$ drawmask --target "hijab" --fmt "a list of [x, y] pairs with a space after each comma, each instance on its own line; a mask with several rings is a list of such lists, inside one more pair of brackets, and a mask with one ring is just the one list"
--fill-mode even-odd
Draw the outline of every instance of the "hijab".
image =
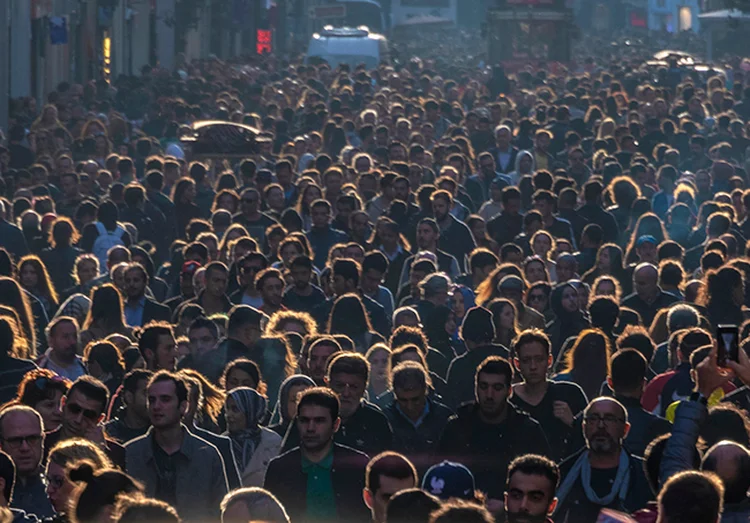
[[241, 458], [242, 468], [247, 466], [261, 440], [262, 430], [260, 423], [266, 415], [267, 405], [267, 399], [253, 389], [248, 387], [239, 387], [229, 391], [228, 398], [233, 399], [237, 406], [244, 414], [246, 418], [246, 426], [244, 430], [232, 433], [228, 433], [233, 445], [233, 449], [236, 457]]
[[272, 423], [280, 423], [286, 427], [291, 420], [287, 419], [286, 406], [288, 394], [291, 387], [298, 385], [305, 384], [315, 388], [316, 385], [314, 381], [306, 375], [296, 374], [285, 379], [280, 386], [274, 413], [272, 419]]

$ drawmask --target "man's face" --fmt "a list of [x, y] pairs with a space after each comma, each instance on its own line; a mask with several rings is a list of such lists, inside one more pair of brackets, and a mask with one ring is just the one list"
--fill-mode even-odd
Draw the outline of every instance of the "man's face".
[[262, 269], [262, 262], [253, 260], [254, 261], [246, 261], [241, 268], [240, 281], [243, 287], [246, 287], [253, 284], [255, 277]]
[[399, 388], [395, 388], [394, 391], [398, 405], [407, 417], [413, 421], [418, 419], [423, 413], [425, 408], [427, 393], [426, 389], [408, 390]]
[[279, 278], [273, 277], [265, 279], [261, 292], [262, 298], [265, 304], [268, 304], [274, 307], [279, 307], [281, 304], [284, 284]]
[[575, 272], [576, 268], [574, 263], [570, 261], [561, 261], [556, 266], [558, 282], [565, 282], [575, 278]]
[[437, 234], [431, 226], [427, 224], [422, 224], [418, 226], [417, 233], [417, 243], [419, 248], [427, 250], [431, 249], [434, 247], [437, 240]]
[[545, 199], [538, 199], [533, 202], [534, 208], [541, 213], [543, 217], [549, 216], [552, 212], [552, 206], [551, 202], [550, 202]]
[[536, 148], [545, 153], [550, 144], [550, 139], [548, 135], [544, 134], [540, 134], [535, 141]]
[[132, 269], [124, 272], [124, 286], [128, 299], [134, 300], [138, 300], [145, 294], [146, 282], [143, 272], [139, 269]]
[[331, 412], [325, 407], [314, 405], [305, 405], [298, 409], [297, 420], [296, 421], [302, 447], [306, 450], [312, 452], [322, 450], [331, 442], [339, 424], [339, 420], [332, 419]]
[[23, 412], [7, 414], [2, 424], [2, 437], [0, 441], [0, 448], [10, 456], [15, 466], [17, 475], [21, 477], [27, 477], [37, 472], [42, 461], [44, 435], [37, 417], [29, 413]]
[[362, 276], [361, 283], [362, 290], [366, 293], [371, 294], [375, 293], [378, 289], [382, 281], [383, 275], [379, 270], [371, 268], [363, 272]]
[[584, 419], [583, 428], [584, 435], [589, 449], [592, 453], [610, 455], [620, 451], [624, 439], [630, 426], [625, 420], [621, 407], [616, 403], [610, 400], [600, 400], [591, 405]]
[[78, 185], [74, 177], [70, 176], [63, 176], [61, 179], [61, 188], [64, 196], [68, 198], [77, 196], [78, 190]]
[[311, 209], [311, 219], [313, 227], [320, 228], [324, 228], [329, 224], [330, 220], [330, 212], [328, 208], [322, 205], [318, 205]]
[[326, 372], [326, 364], [331, 355], [336, 352], [336, 347], [329, 345], [317, 345], [310, 353], [308, 357], [308, 375], [317, 383], [323, 383]]
[[649, 299], [653, 296], [657, 289], [657, 278], [654, 270], [640, 270], [635, 273], [634, 278], [634, 285], [636, 292], [641, 299]]
[[556, 498], [554, 498], [555, 487], [546, 476], [535, 474], [527, 474], [517, 471], [511, 476], [505, 496], [505, 510], [508, 523], [544, 523], [556, 506]]
[[346, 279], [341, 275], [334, 274], [331, 279], [331, 286], [333, 291], [336, 296], [341, 296], [346, 293], [350, 290]]
[[301, 290], [307, 288], [311, 278], [311, 270], [306, 267], [298, 265], [293, 265], [290, 270], [296, 288]]
[[352, 221], [351, 232], [353, 237], [362, 238], [368, 234], [370, 222], [368, 218], [365, 215], [359, 214]]
[[148, 390], [148, 409], [150, 421], [152, 425], [155, 429], [163, 429], [172, 428], [178, 425], [187, 409], [188, 405], [187, 401], [180, 403], [177, 396], [176, 390], [176, 386], [174, 382], [165, 380], [153, 383]]
[[530, 342], [519, 347], [515, 361], [517, 369], [521, 374], [525, 382], [532, 385], [545, 381], [550, 362], [550, 356], [547, 352], [542, 344], [538, 342]]
[[260, 198], [258, 193], [252, 191], [242, 196], [241, 201], [241, 208], [243, 213], [247, 215], [255, 215], [259, 210], [259, 202]]
[[498, 148], [502, 150], [506, 150], [510, 144], [511, 138], [511, 134], [509, 130], [505, 129], [500, 129], [496, 134], [496, 144]]
[[402, 180], [393, 184], [394, 192], [394, 197], [399, 200], [406, 202], [410, 201], [409, 200], [409, 195], [410, 191], [409, 186], [406, 182]]
[[482, 172], [486, 177], [494, 177], [495, 173], [495, 162], [491, 157], [485, 156], [479, 161], [479, 165]]
[[137, 389], [132, 393], [125, 390], [125, 394], [127, 409], [132, 411], [136, 416], [142, 419], [148, 418], [147, 391], [148, 380], [144, 379], [137, 383]]
[[350, 417], [356, 412], [359, 407], [366, 388], [366, 382], [361, 376], [343, 373], [338, 373], [331, 376], [329, 380], [329, 387], [339, 396], [340, 404], [340, 417], [346, 419]]
[[104, 407], [101, 402], [85, 395], [78, 390], [75, 390], [63, 399], [62, 420], [62, 427], [68, 435], [86, 439], [88, 433], [98, 425], [102, 418]]
[[518, 214], [520, 210], [521, 203], [520, 199], [512, 198], [503, 204], [503, 210], [504, 214], [508, 214], [509, 215], [514, 216]]
[[486, 418], [491, 419], [495, 418], [501, 415], [507, 406], [507, 401], [510, 394], [510, 385], [507, 381], [506, 376], [498, 374], [480, 373], [476, 382], [476, 396], [480, 411]]
[[207, 327], [200, 327], [198, 328], [190, 329], [188, 334], [191, 354], [198, 356], [200, 356], [214, 349], [217, 341], [212, 332]]
[[228, 283], [228, 273], [222, 270], [212, 270], [206, 277], [206, 283], [205, 292], [212, 296], [219, 297], [223, 296], [226, 292]]
[[77, 267], [77, 273], [79, 280], [81, 284], [85, 284], [93, 279], [98, 276], [97, 268], [95, 263], [90, 261], [85, 262], [81, 262]]
[[386, 520], [386, 513], [389, 500], [398, 492], [416, 487], [415, 483], [413, 478], [397, 478], [384, 475], [379, 475], [379, 487], [376, 492], [366, 491], [365, 497], [371, 510], [372, 518], [375, 523], [384, 523]]
[[434, 216], [437, 221], [441, 221], [445, 219], [450, 211], [448, 203], [444, 199], [440, 198], [436, 198], [436, 199], [432, 201], [432, 207]]
[[578, 151], [569, 155], [569, 162], [571, 168], [580, 169], [585, 165], [584, 160], [584, 154]]
[[55, 353], [60, 355], [62, 359], [68, 361], [74, 358], [79, 346], [78, 330], [75, 324], [70, 321], [63, 321], [56, 325], [49, 338], [49, 345]]
[[710, 191], [711, 179], [710, 175], [706, 172], [700, 172], [696, 174], [695, 180], [697, 189], [701, 193], [706, 193]]

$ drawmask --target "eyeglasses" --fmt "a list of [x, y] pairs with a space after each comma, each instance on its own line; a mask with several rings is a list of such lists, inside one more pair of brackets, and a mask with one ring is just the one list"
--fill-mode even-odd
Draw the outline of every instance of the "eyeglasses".
[[67, 403], [66, 407], [72, 415], [76, 416], [82, 413], [88, 419], [94, 421], [98, 419], [101, 413], [90, 409], [85, 409], [75, 403]]
[[22, 436], [7, 438], [3, 438], [3, 440], [8, 447], [14, 449], [19, 449], [25, 441], [30, 447], [39, 444], [42, 440], [42, 435], [38, 434], [33, 434], [35, 435]]
[[593, 425], [597, 425], [602, 422], [606, 425], [611, 425], [624, 422], [624, 418], [619, 417], [609, 414], [601, 416], [594, 414], [589, 414], [583, 419], [588, 423]]

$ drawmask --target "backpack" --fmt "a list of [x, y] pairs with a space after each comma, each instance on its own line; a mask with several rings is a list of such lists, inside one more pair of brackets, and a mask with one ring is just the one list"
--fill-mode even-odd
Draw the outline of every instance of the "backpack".
[[96, 227], [99, 234], [94, 243], [92, 251], [95, 256], [99, 259], [100, 267], [100, 274], [104, 274], [107, 270], [107, 254], [110, 249], [116, 246], [125, 246], [122, 238], [125, 232], [124, 228], [118, 224], [114, 231], [108, 231], [101, 222], [96, 222]]

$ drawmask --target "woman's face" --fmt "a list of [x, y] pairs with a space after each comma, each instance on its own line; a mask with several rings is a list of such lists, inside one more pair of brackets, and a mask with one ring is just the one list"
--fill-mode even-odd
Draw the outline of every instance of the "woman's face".
[[540, 281], [547, 281], [545, 267], [540, 261], [535, 261], [528, 264], [526, 268], [526, 278], [530, 284]]
[[68, 480], [64, 468], [50, 460], [47, 467], [46, 477], [47, 481], [46, 494], [57, 513], [64, 513], [69, 511], [68, 504], [75, 487], [74, 483]]
[[295, 257], [301, 254], [301, 253], [295, 244], [288, 244], [283, 247], [280, 252], [280, 256], [285, 266], [289, 266]]
[[38, 283], [38, 276], [36, 271], [31, 264], [26, 263], [21, 270], [21, 283], [24, 288], [29, 289], [33, 289], [37, 287]]
[[598, 284], [595, 295], [600, 296], [615, 296], [616, 292], [616, 289], [613, 283], [609, 281], [602, 281]]
[[45, 429], [48, 432], [56, 430], [60, 426], [62, 417], [61, 406], [62, 391], [55, 391], [53, 396], [37, 403], [34, 408], [41, 416], [43, 420]]
[[510, 330], [514, 327], [515, 315], [513, 308], [509, 305], [506, 304], [502, 311], [500, 315], [500, 325], [502, 329]]
[[231, 195], [227, 194], [223, 194], [218, 200], [217, 205], [219, 209], [223, 209], [233, 213], [237, 211], [237, 206], [235, 198]]
[[445, 324], [445, 331], [450, 335], [456, 334], [457, 327], [456, 316], [453, 312], [449, 313], [449, 314]]
[[236, 368], [227, 375], [225, 386], [225, 390], [228, 391], [238, 387], [248, 387], [256, 390], [258, 384], [252, 376], [243, 370]]
[[228, 432], [232, 433], [241, 432], [247, 428], [247, 420], [244, 413], [235, 402], [235, 400], [230, 397], [225, 401], [225, 416]]
[[298, 384], [290, 387], [288, 392], [287, 399], [286, 409], [287, 419], [289, 420], [293, 419], [296, 415], [297, 411], [297, 406], [299, 393], [311, 387], [307, 384]]
[[605, 249], [600, 253], [599, 260], [599, 269], [605, 271], [609, 271], [611, 268], [611, 259], [609, 249]]
[[183, 193], [183, 197], [182, 199], [184, 203], [192, 202], [195, 198], [196, 194], [196, 190], [194, 185], [190, 184], [188, 186]]
[[577, 290], [572, 287], [568, 286], [563, 290], [562, 298], [561, 301], [563, 309], [567, 312], [571, 313], [576, 311], [579, 309], [578, 296]]
[[535, 254], [544, 257], [551, 249], [551, 242], [549, 238], [543, 234], [539, 234], [534, 240], [533, 245], [533, 249]]
[[471, 230], [473, 236], [476, 242], [477, 241], [486, 237], [486, 225], [484, 221], [476, 220], [473, 224]]
[[452, 303], [452, 309], [456, 317], [463, 318], [465, 311], [465, 303], [463, 294], [459, 291], [455, 291], [451, 299]]
[[388, 353], [384, 350], [377, 350], [372, 355], [369, 361], [371, 368], [371, 379], [381, 382], [386, 381], [387, 377]]

